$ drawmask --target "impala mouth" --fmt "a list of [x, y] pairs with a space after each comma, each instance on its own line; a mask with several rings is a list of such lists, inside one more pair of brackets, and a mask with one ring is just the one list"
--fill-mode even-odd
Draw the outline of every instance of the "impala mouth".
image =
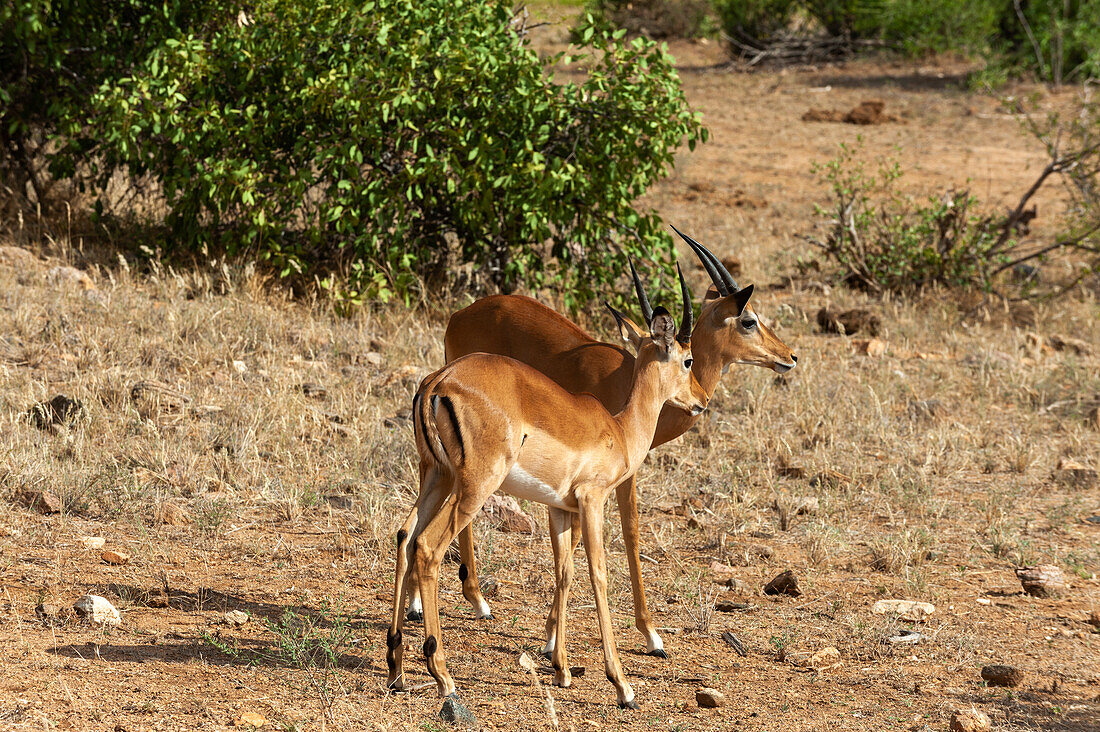
[[697, 416], [705, 411], [706, 407], [697, 405], [691, 408], [690, 413], [693, 416]]
[[773, 368], [776, 373], [782, 374], [787, 372], [795, 368], [796, 364], [795, 362], [783, 364], [785, 363], [778, 363], [778, 362], [773, 364]]

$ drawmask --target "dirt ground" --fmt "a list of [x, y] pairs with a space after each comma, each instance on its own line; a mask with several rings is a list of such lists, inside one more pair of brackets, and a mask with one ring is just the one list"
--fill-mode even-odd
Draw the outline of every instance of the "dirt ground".
[[[1100, 466], [1100, 307], [1092, 290], [1020, 313], [972, 313], [957, 293], [881, 301], [813, 280], [770, 288], [812, 249], [804, 241], [826, 188], [809, 170], [861, 136], [868, 159], [894, 153], [905, 171], [904, 189], [922, 195], [966, 185], [990, 206], [1008, 207], [1045, 163], [1042, 151], [993, 97], [967, 91], [964, 64], [867, 61], [815, 69], [747, 74], [724, 68], [716, 44], [674, 44], [689, 99], [712, 131], [709, 144], [678, 155], [675, 171], [646, 202], [721, 255], [740, 258], [743, 283], [756, 282], [755, 306], [800, 357], [787, 377], [734, 365], [697, 429], [651, 455], [639, 473], [645, 583], [670, 657], [650, 658], [634, 623], [617, 512], [608, 510], [610, 592], [624, 665], [642, 709], [620, 712], [605, 677], [582, 550], [572, 604], [571, 663], [587, 670], [570, 688], [549, 690], [561, 729], [838, 730], [946, 730], [953, 710], [977, 708], [1000, 730], [1100, 730], [1100, 631], [1087, 621], [1100, 607], [1100, 491], [1093, 472]], [[409, 403], [419, 377], [441, 364], [445, 313], [378, 309], [349, 318], [281, 297], [250, 269], [220, 265], [181, 273], [127, 263], [87, 268], [76, 242], [42, 242], [33, 254], [0, 249], [0, 729], [146, 730], [227, 729], [259, 714], [272, 729], [443, 729], [434, 687], [397, 695], [385, 693], [385, 633], [392, 589], [393, 536], [416, 491]], [[456, 564], [445, 564], [440, 594], [447, 661], [479, 729], [546, 729], [550, 668], [540, 658], [540, 691], [517, 659], [540, 650], [553, 573], [543, 511], [532, 508], [540, 527], [532, 537], [478, 525], [480, 572], [497, 581], [493, 621], [476, 621], [460, 594]], [[820, 334], [814, 314], [823, 306], [869, 308], [881, 318], [885, 354], [864, 356], [852, 337]], [[1026, 596], [1012, 569], [1037, 563], [1060, 567], [1069, 587], [1055, 599]], [[84, 407], [73, 424], [39, 429], [25, 416], [32, 405], [59, 393], [77, 398]], [[96, 628], [67, 611], [84, 593], [102, 594], [122, 612], [120, 628]], [[872, 126], [802, 120], [811, 109], [847, 111], [876, 99], [890, 118]], [[872, 612], [875, 601], [892, 598], [930, 601], [936, 610], [919, 623]], [[406, 665], [413, 686], [426, 684], [419, 625], [409, 625]], [[1018, 666], [1024, 679], [1014, 688], [988, 686], [978, 671], [993, 662]], [[1053, 188], [1041, 197], [1031, 237], [1050, 236], [1060, 203]], [[763, 583], [788, 568], [800, 579], [799, 597], [763, 595]], [[701, 710], [694, 695], [704, 685], [725, 693], [724, 707]], [[53, 492], [63, 510], [42, 514], [25, 497]], [[131, 556], [126, 564], [108, 564], [88, 536]], [[563, 26], [538, 29], [541, 48], [561, 46]], [[1055, 335], [1083, 340], [1083, 352], [1050, 347]], [[916, 645], [887, 640], [910, 628], [922, 634]], [[816, 497], [808, 514], [776, 509]], [[89, 269], [83, 281], [62, 268], [70, 263]], [[743, 657], [722, 638], [725, 631], [742, 641]], [[701, 294], [705, 276], [693, 265], [692, 285]], [[1083, 466], [1077, 474], [1058, 470], [1066, 458]], [[225, 616], [234, 609], [250, 615], [241, 626]], [[1062, 99], [1040, 91], [1044, 106]]]

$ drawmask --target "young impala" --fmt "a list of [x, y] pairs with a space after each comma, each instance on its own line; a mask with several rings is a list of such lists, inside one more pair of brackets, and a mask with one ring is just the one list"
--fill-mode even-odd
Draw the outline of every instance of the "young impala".
[[647, 335], [616, 312], [621, 326], [639, 346], [623, 408], [612, 415], [591, 395], [573, 395], [538, 370], [508, 357], [478, 353], [459, 358], [423, 380], [413, 402], [414, 433], [420, 460], [420, 495], [398, 536], [393, 613], [387, 638], [388, 684], [396, 690], [404, 687], [402, 627], [410, 563], [415, 563], [423, 605], [426, 663], [442, 697], [455, 694], [455, 685], [447, 669], [441, 644], [437, 594], [440, 563], [449, 544], [470, 522], [490, 495], [498, 490], [548, 505], [555, 562], [556, 642], [553, 653], [555, 683], [567, 687], [571, 682], [565, 648], [565, 611], [573, 570], [573, 527], [579, 518], [595, 598], [607, 677], [615, 686], [620, 707], [638, 708], [620, 665], [606, 595], [606, 571], [602, 537], [604, 504], [610, 491], [636, 471], [650, 449], [661, 410], [666, 401], [695, 416], [704, 410], [709, 399], [692, 374], [691, 334], [692, 306], [682, 275], [683, 319], [678, 333], [671, 315], [661, 307], [651, 312], [641, 292], [649, 326]]
[[[483, 352], [509, 356], [535, 367], [572, 394], [592, 394], [612, 414], [623, 408], [629, 395], [635, 358], [626, 348], [596, 341], [577, 325], [533, 299], [520, 296], [495, 296], [481, 299], [451, 316], [445, 335], [445, 353], [448, 363], [470, 353]], [[696, 241], [676, 230], [698, 257], [713, 283], [691, 336], [694, 356], [692, 371], [709, 398], [730, 364], [756, 365], [782, 373], [796, 367], [796, 356], [757, 316], [749, 302], [753, 285], [742, 289], [712, 253]], [[632, 474], [615, 488], [632, 584], [636, 626], [646, 639], [648, 654], [667, 658], [662, 641], [651, 618], [642, 583], [639, 550], [639, 526], [635, 478]], [[469, 527], [462, 531], [459, 542], [462, 556], [460, 571], [464, 594], [479, 617], [490, 617], [490, 610], [478, 587], [472, 531]], [[651, 449], [676, 438], [692, 427], [698, 416], [670, 403], [661, 412]], [[549, 654], [555, 648], [556, 604], [547, 620], [545, 652]], [[415, 584], [408, 619], [419, 619], [421, 607]], [[620, 322], [620, 331], [628, 341], [632, 335]], [[636, 287], [641, 283], [634, 273]]]

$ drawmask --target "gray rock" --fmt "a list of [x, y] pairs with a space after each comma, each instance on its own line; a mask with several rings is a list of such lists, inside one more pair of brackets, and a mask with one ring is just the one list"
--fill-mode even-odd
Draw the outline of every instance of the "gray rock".
[[89, 622], [115, 628], [121, 624], [121, 618], [119, 612], [107, 599], [100, 596], [88, 594], [78, 599], [74, 605], [75, 612]]
[[475, 721], [475, 717], [465, 705], [458, 699], [457, 694], [452, 694], [446, 698], [438, 716], [446, 722], [454, 722], [471, 724]]
[[725, 695], [713, 688], [702, 688], [696, 692], [696, 701], [701, 708], [717, 708], [722, 706], [725, 701]]

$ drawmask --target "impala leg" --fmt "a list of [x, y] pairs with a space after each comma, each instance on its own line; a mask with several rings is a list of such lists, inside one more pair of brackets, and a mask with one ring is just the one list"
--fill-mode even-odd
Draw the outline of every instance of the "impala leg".
[[[566, 601], [559, 604], [556, 593], [545, 625], [545, 641], [543, 654], [547, 659], [552, 658], [556, 643], [559, 614], [564, 614], [569, 592], [565, 595]], [[569, 532], [568, 551], [568, 560], [571, 572], [573, 565], [573, 558], [582, 535], [579, 514], [575, 512], [567, 512], [571, 523]], [[551, 533], [554, 531], [551, 523]]]
[[[416, 540], [415, 562], [421, 582], [421, 594], [424, 611], [424, 631], [425, 635], [424, 652], [428, 671], [436, 681], [440, 696], [451, 696], [457, 689], [447, 668], [441, 642], [441, 629], [438, 604], [438, 578], [440, 565], [447, 547], [459, 532], [470, 523], [488, 495], [500, 485], [504, 475], [499, 475], [477, 485], [463, 484], [461, 478], [457, 479], [450, 494], [445, 498], [439, 511], [432, 517]], [[480, 491], [481, 486], [491, 486]]]
[[648, 655], [668, 659], [663, 642], [657, 632], [648, 608], [641, 572], [639, 535], [640, 531], [638, 513], [636, 485], [635, 476], [631, 477], [616, 487], [616, 494], [622, 525], [623, 536], [629, 568], [632, 590], [635, 622], [638, 630], [646, 639]]
[[463, 596], [469, 601], [477, 618], [482, 619], [493, 619], [491, 609], [481, 593], [477, 574], [472, 520], [459, 534], [459, 545], [462, 563], [459, 569], [459, 577], [462, 583]]
[[[422, 621], [423, 617], [422, 606], [420, 594], [420, 583], [416, 571], [415, 564], [410, 561], [408, 592], [410, 598], [406, 615], [406, 620], [412, 622]], [[420, 484], [423, 488], [426, 484], [425, 479], [428, 471], [436, 469], [434, 465], [422, 461], [420, 465]], [[439, 479], [444, 481], [446, 490], [450, 491], [450, 479], [441, 475]], [[438, 500], [435, 507], [438, 508]]]
[[575, 513], [552, 508], [549, 511], [549, 526], [555, 566], [555, 593], [551, 613], [554, 623], [552, 628], [548, 619], [547, 630], [548, 638], [554, 638], [554, 645], [550, 652], [555, 673], [554, 684], [566, 688], [572, 683], [566, 652], [566, 612], [574, 568], [573, 551], [575, 544], [572, 540]]
[[387, 634], [387, 645], [388, 685], [391, 689], [401, 690], [405, 687], [402, 667], [403, 645], [402, 630], [405, 617], [402, 611], [408, 589], [412, 579], [411, 572], [415, 549], [415, 541], [430, 518], [435, 514], [449, 487], [442, 475], [434, 468], [421, 469], [421, 491], [417, 501], [397, 535], [397, 556], [393, 605], [390, 628]]
[[580, 511], [583, 539], [587, 556], [599, 622], [607, 678], [616, 688], [620, 708], [638, 709], [638, 705], [635, 700], [634, 691], [626, 679], [619, 660], [612, 622], [606, 594], [607, 583], [606, 568], [603, 541], [603, 497], [594, 498], [586, 496], [580, 500]]

